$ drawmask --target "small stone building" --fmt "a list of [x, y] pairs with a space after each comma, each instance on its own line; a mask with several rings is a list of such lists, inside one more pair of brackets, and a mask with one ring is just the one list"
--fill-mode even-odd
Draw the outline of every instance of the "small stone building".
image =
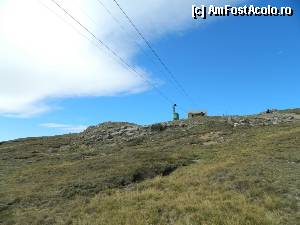
[[189, 119], [198, 117], [202, 117], [207, 116], [208, 112], [206, 110], [202, 110], [200, 111], [196, 111], [190, 112], [188, 113], [188, 117]]

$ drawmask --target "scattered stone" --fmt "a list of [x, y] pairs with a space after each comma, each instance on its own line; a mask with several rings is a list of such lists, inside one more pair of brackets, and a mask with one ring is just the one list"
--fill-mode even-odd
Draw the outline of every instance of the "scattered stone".
[[[143, 126], [131, 123], [121, 122], [108, 122], [100, 124], [96, 126], [92, 126], [88, 128], [80, 134], [80, 138], [83, 143], [87, 145], [93, 144], [99, 142], [103, 142], [107, 144], [116, 143], [131, 142], [138, 139], [143, 140], [147, 137], [152, 141], [152, 136], [158, 133], [163, 132], [170, 130], [179, 129], [183, 131], [187, 131], [195, 127], [200, 127], [205, 124], [205, 120], [208, 119], [209, 121], [209, 117], [205, 117], [204, 119], [200, 118], [191, 119], [168, 122], [154, 124], [152, 125]], [[300, 119], [300, 116], [292, 113], [282, 113], [276, 110], [268, 110], [270, 111], [253, 116], [241, 116], [219, 117], [220, 121], [228, 124], [234, 127], [245, 126], [267, 126], [274, 125], [291, 122]], [[212, 143], [206, 141], [207, 146]], [[210, 136], [214, 137], [215, 134], [211, 134]]]
[[234, 127], [243, 126], [263, 126], [276, 125], [284, 123], [292, 122], [293, 120], [298, 119], [296, 115], [288, 113], [281, 113], [276, 110], [270, 110], [268, 111], [260, 114], [256, 116], [250, 116], [246, 118], [244, 117], [231, 117], [227, 120], [229, 124], [233, 125]]

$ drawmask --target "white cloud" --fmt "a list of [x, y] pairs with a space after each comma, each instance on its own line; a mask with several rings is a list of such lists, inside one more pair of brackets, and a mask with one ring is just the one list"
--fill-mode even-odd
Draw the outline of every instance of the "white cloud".
[[[49, 0], [1, 0], [0, 6], [0, 114], [14, 116], [29, 116], [49, 111], [52, 106], [46, 104], [48, 99], [87, 96], [108, 96], [126, 93], [136, 93], [149, 89], [148, 85], [142, 78], [127, 70], [113, 59], [107, 52], [97, 49], [67, 24], [70, 24], [83, 32], [73, 21], [69, 19]], [[131, 0], [129, 4], [127, 0], [119, 0], [120, 3], [141, 29], [145, 36], [152, 40], [171, 32], [183, 31], [195, 23], [191, 20], [191, 4], [200, 2], [195, 0], [143, 0]], [[123, 22], [123, 26], [132, 34], [130, 38], [95, 0], [57, 0], [83, 23], [129, 62], [133, 63], [133, 58], [139, 50], [131, 39], [133, 35], [135, 42], [139, 40], [130, 26], [114, 4], [112, 0], [102, 0], [118, 19]], [[151, 78], [151, 74], [135, 65], [136, 69], [146, 77]], [[207, 3], [229, 3], [230, 1], [221, 0], [201, 1]], [[45, 5], [67, 22], [62, 21], [59, 17], [47, 9]]]
[[64, 132], [73, 133], [78, 133], [84, 131], [87, 127], [88, 126], [80, 125], [74, 125], [66, 124], [50, 123], [43, 123], [45, 124], [40, 124], [41, 127], [53, 129], [59, 130]]

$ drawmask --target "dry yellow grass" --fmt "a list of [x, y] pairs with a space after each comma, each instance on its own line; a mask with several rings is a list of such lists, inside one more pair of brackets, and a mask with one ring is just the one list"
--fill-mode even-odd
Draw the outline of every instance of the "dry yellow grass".
[[[51, 146], [45, 141], [30, 140], [11, 149], [7, 147], [14, 144], [7, 143], [0, 145], [2, 159], [1, 166], [5, 169], [0, 182], [0, 223], [26, 225], [74, 224], [79, 225], [200, 225], [298, 225], [300, 220], [299, 206], [300, 168], [300, 126], [299, 122], [270, 126], [233, 128], [210, 120], [207, 126], [184, 132], [164, 133], [153, 140], [145, 141], [136, 145], [121, 146], [122, 148], [107, 146], [74, 146], [70, 149], [53, 154], [48, 153], [48, 149], [66, 142], [65, 136], [51, 141]], [[203, 137], [212, 132], [218, 132], [223, 138], [210, 145], [203, 144]], [[161, 175], [166, 168], [173, 168], [177, 170], [170, 174]], [[13, 159], [14, 154], [25, 155], [21, 161]], [[81, 158], [82, 153], [90, 155], [88, 159]], [[43, 153], [37, 156], [32, 150], [37, 150]], [[136, 180], [137, 175], [143, 179]]]

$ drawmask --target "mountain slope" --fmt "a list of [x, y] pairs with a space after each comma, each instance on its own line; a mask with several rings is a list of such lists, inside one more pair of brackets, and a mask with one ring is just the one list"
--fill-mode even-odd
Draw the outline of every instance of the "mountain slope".
[[0, 179], [0, 224], [128, 224], [297, 224], [300, 218], [299, 210], [300, 164], [300, 125], [299, 110], [293, 110], [243, 117], [211, 117], [160, 124], [145, 127], [126, 123], [107, 123], [92, 127], [80, 134], [51, 137], [25, 139], [0, 143]]

